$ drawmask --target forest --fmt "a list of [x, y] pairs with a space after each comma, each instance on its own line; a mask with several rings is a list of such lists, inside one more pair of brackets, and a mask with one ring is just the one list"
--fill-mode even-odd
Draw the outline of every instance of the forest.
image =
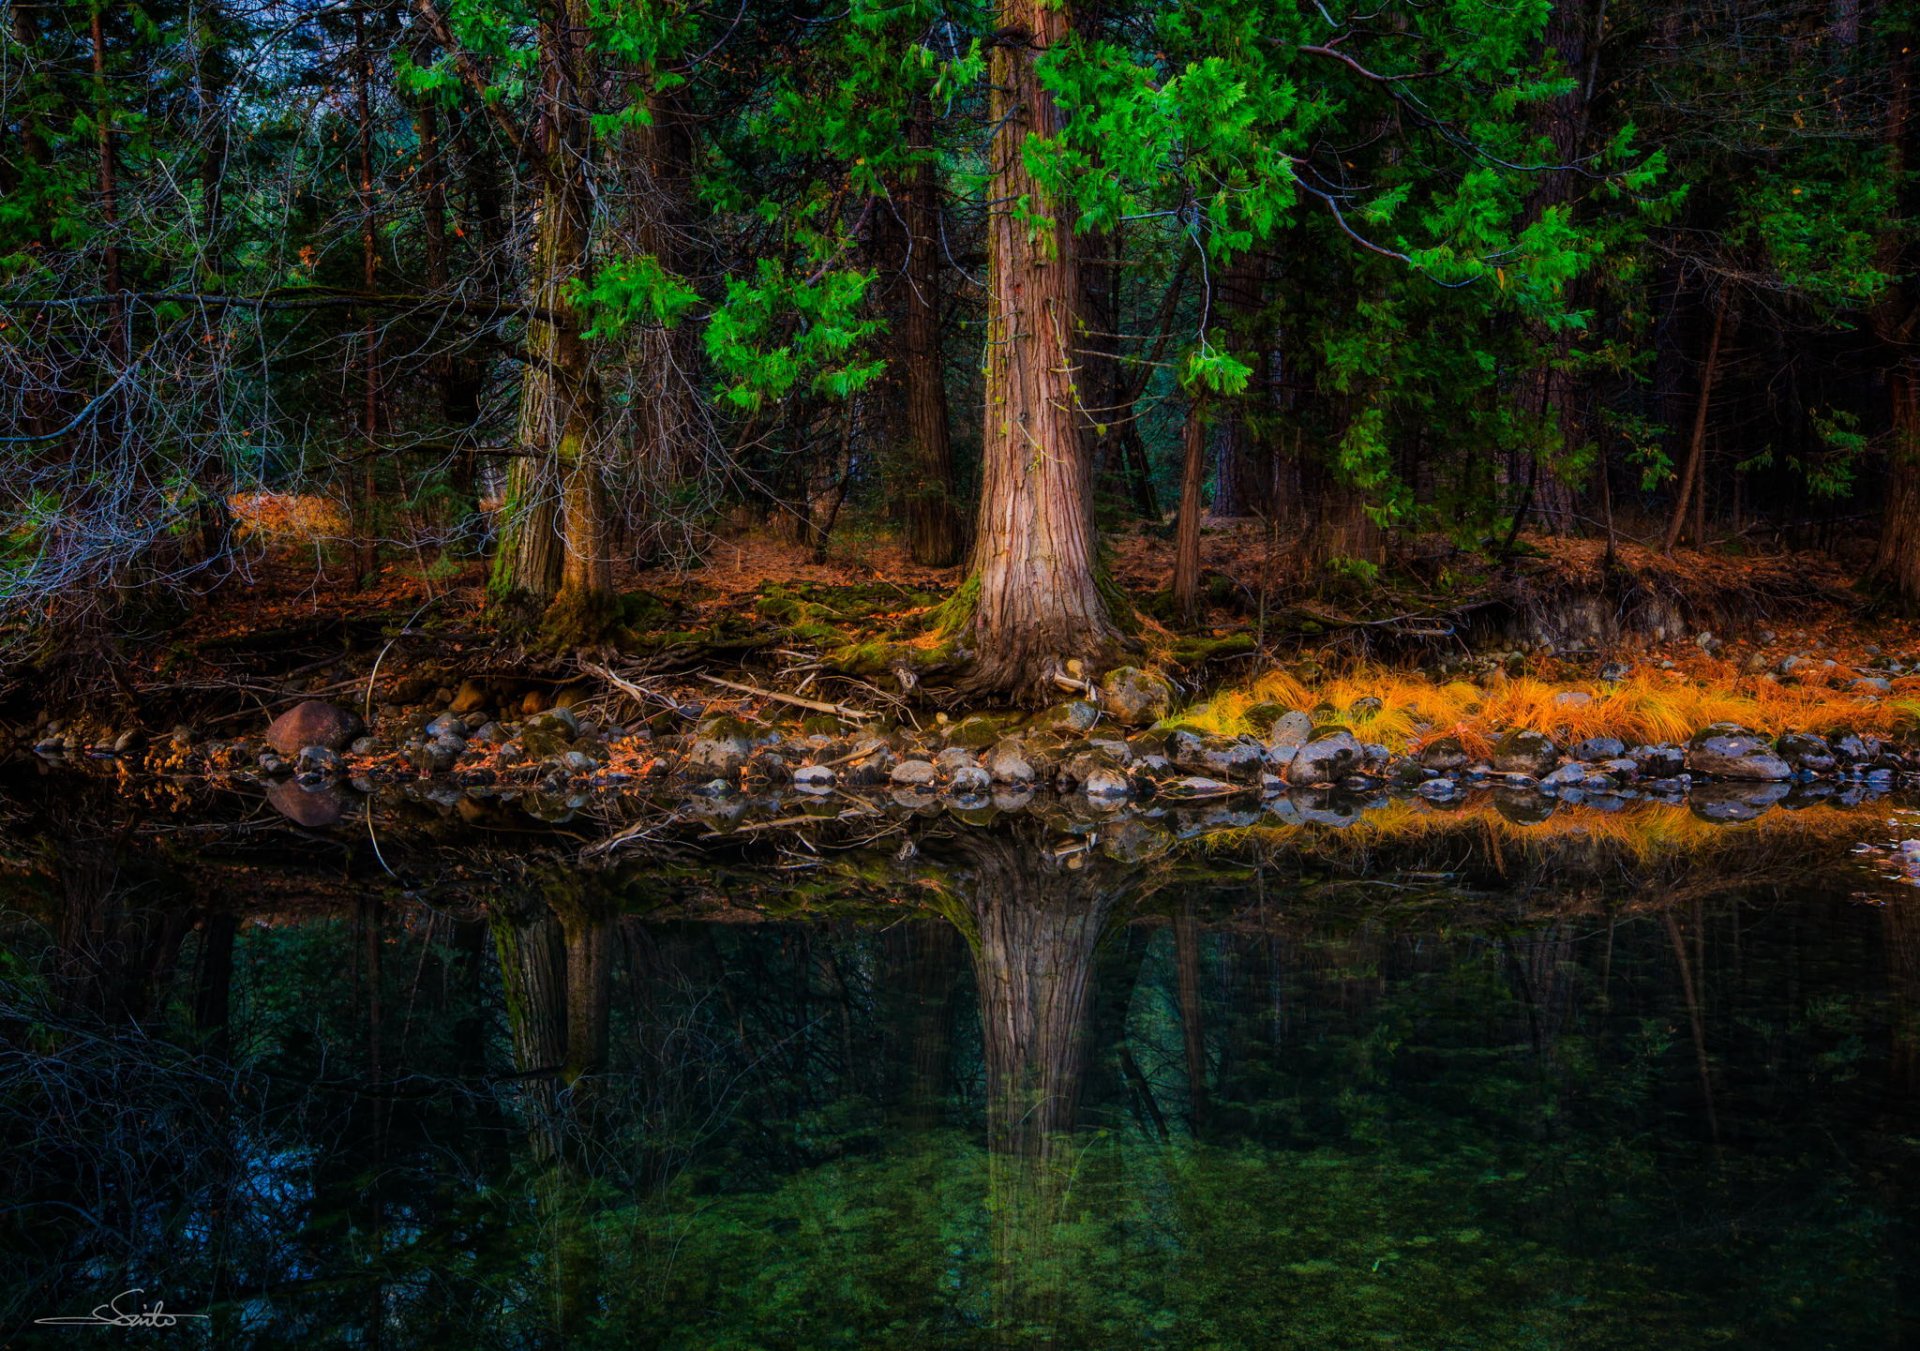
[[698, 5], [680, 0], [14, 0], [0, 36], [0, 658], [9, 689], [125, 679], [132, 656], [261, 590], [405, 616], [455, 591], [471, 628], [544, 653], [622, 649], [664, 622], [636, 578], [740, 566], [741, 540], [772, 542], [768, 580], [857, 554], [862, 579], [910, 570], [917, 616], [885, 633], [950, 697], [1037, 703], [1169, 635], [1256, 632], [1258, 649], [1403, 612], [1448, 636], [1488, 586], [1572, 548], [1609, 601], [1648, 566], [1680, 580], [1785, 552], [1828, 560], [1883, 613], [1920, 601], [1920, 356], [1916, 352], [1913, 11], [1889, 0], [1735, 0], [1698, 9], [1668, 0], [1394, 0], [1369, 8], [1238, 0]]

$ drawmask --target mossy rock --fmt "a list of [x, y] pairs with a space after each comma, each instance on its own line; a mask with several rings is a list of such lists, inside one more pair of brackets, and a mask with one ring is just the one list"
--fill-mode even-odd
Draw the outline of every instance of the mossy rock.
[[1242, 632], [1219, 637], [1185, 637], [1176, 642], [1170, 654], [1170, 659], [1180, 666], [1196, 666], [1212, 660], [1255, 651], [1256, 643], [1252, 634]]
[[997, 744], [1006, 734], [1013, 721], [1009, 716], [977, 713], [964, 718], [947, 731], [947, 741], [949, 745], [972, 749], [983, 749]]

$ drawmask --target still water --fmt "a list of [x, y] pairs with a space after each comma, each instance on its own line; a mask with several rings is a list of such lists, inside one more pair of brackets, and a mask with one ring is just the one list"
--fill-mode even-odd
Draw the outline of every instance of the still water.
[[[0, 1327], [7, 1346], [121, 1343], [233, 1346], [819, 1348], [912, 1347], [1898, 1347], [1920, 1344], [1920, 894], [1878, 876], [1831, 830], [1504, 833], [1483, 820], [1345, 834], [908, 819], [813, 837], [667, 838], [583, 862], [581, 824], [517, 831], [461, 813], [380, 840], [354, 815], [315, 830], [240, 801], [195, 814], [66, 802], [42, 789], [8, 806], [0, 876]], [[114, 1309], [201, 1315], [159, 1332], [48, 1325], [140, 1288]], [[1884, 806], [1854, 836], [1888, 835]]]

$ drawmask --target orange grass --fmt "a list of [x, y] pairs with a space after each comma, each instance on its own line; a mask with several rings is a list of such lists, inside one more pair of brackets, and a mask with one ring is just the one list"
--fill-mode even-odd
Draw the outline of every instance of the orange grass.
[[1471, 830], [1483, 833], [1502, 844], [1523, 848], [1575, 842], [1606, 846], [1642, 862], [1677, 854], [1700, 854], [1763, 837], [1772, 842], [1854, 842], [1883, 822], [1883, 814], [1840, 806], [1816, 805], [1793, 810], [1773, 809], [1749, 822], [1729, 823], [1704, 820], [1683, 803], [1643, 802], [1623, 811], [1604, 811], [1588, 805], [1563, 804], [1544, 821], [1522, 824], [1501, 814], [1488, 794], [1455, 806], [1438, 807], [1419, 799], [1395, 798], [1344, 828], [1292, 823], [1254, 826], [1209, 838], [1212, 843], [1346, 844], [1361, 848], [1368, 844], [1407, 843]]
[[[1316, 722], [1344, 724], [1363, 740], [1380, 742], [1395, 751], [1416, 749], [1441, 736], [1456, 735], [1470, 754], [1485, 755], [1501, 734], [1514, 728], [1542, 731], [1566, 743], [1608, 735], [1632, 744], [1682, 741], [1711, 723], [1730, 722], [1767, 733], [1852, 731], [1887, 736], [1920, 725], [1920, 678], [1895, 680], [1893, 695], [1850, 693], [1834, 686], [1853, 677], [1853, 671], [1812, 672], [1798, 684], [1784, 684], [1762, 676], [1739, 676], [1731, 663], [1714, 662], [1692, 672], [1637, 669], [1619, 683], [1498, 677], [1482, 685], [1462, 680], [1440, 683], [1414, 673], [1367, 668], [1309, 683], [1284, 670], [1273, 671], [1246, 686], [1224, 692], [1174, 718], [1179, 725], [1229, 735], [1257, 731], [1248, 714], [1261, 703], [1312, 712]], [[1573, 690], [1591, 696], [1585, 705], [1560, 704], [1556, 697]], [[1381, 700], [1380, 709], [1354, 711], [1354, 703], [1369, 696]]]

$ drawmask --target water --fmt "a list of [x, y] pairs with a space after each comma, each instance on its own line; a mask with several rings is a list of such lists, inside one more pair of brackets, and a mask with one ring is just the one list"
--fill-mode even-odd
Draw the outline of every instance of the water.
[[[142, 1287], [127, 1305], [209, 1316], [145, 1338], [243, 1347], [1900, 1347], [1920, 1342], [1920, 895], [1851, 860], [1842, 835], [1791, 823], [1674, 841], [1674, 829], [1505, 836], [1477, 817], [1376, 833], [1225, 833], [1175, 821], [1091, 833], [1057, 824], [898, 819], [815, 837], [670, 843], [583, 866], [584, 821], [537, 833], [454, 812], [365, 819], [299, 828], [241, 799], [159, 811], [36, 791], [13, 799], [0, 881], [1, 1323], [17, 1346], [124, 1334], [33, 1325]], [[1885, 806], [1857, 822], [1857, 839], [1887, 835]]]

